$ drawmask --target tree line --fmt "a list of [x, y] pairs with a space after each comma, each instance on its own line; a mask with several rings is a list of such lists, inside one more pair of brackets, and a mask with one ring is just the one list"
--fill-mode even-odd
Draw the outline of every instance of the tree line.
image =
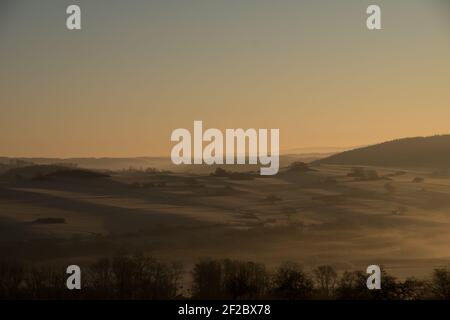
[[[16, 261], [0, 261], [0, 299], [152, 299], [157, 300], [180, 299], [271, 299], [294, 300], [318, 299], [367, 300], [377, 299], [384, 300], [450, 299], [450, 269], [440, 268], [434, 270], [427, 280], [412, 278], [400, 281], [382, 269], [382, 290], [368, 290], [366, 286], [367, 274], [362, 271], [346, 271], [340, 274], [331, 266], [319, 266], [307, 273], [296, 263], [286, 262], [271, 270], [261, 263], [228, 259], [201, 259], [186, 273], [181, 264], [161, 262], [152, 257], [141, 254], [127, 255], [122, 254], [107, 258], [101, 258], [86, 266], [82, 266], [82, 290], [67, 290], [66, 285], [67, 275], [63, 266], [32, 266]], [[187, 288], [182, 283], [190, 283]]]

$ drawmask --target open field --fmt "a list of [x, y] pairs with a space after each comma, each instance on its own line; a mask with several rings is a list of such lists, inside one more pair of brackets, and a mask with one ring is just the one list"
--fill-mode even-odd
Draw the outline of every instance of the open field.
[[390, 273], [401, 278], [428, 276], [433, 268], [450, 264], [450, 177], [443, 172], [394, 168], [362, 167], [357, 170], [347, 165], [316, 165], [283, 168], [276, 177], [261, 177], [257, 175], [217, 176], [206, 174], [162, 173], [133, 170], [112, 172], [108, 175], [91, 176], [59, 174], [29, 177], [3, 175], [0, 184], [0, 253], [4, 257], [38, 263], [58, 262], [82, 264], [104, 255], [110, 255], [120, 251], [148, 253], [163, 260], [179, 261], [189, 268], [201, 257], [232, 258], [261, 262], [271, 267], [288, 260], [299, 263], [308, 269], [325, 264], [333, 265], [338, 271], [362, 269], [371, 264], [383, 264]]

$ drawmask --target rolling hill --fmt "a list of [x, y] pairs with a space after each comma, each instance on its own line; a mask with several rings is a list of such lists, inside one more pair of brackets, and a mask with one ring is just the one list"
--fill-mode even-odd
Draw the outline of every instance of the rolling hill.
[[427, 137], [416, 137], [399, 139], [339, 153], [313, 162], [319, 164], [361, 165], [367, 165], [393, 167], [413, 167], [436, 168], [450, 168], [450, 135], [438, 135]]

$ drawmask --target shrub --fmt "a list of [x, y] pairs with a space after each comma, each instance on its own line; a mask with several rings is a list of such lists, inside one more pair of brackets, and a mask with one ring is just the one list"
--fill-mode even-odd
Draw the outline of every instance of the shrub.
[[347, 176], [356, 178], [355, 179], [355, 180], [360, 181], [364, 181], [377, 180], [381, 178], [375, 170], [370, 170], [360, 167], [353, 167], [351, 172], [347, 174]]

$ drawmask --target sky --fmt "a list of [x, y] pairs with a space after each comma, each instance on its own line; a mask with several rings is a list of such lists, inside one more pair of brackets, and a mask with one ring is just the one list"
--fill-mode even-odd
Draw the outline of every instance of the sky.
[[[280, 150], [304, 148], [361, 146], [404, 137], [450, 134], [450, 6], [447, 0], [341, 0], [150, 0], [146, 1], [88, 0], [1, 0], [0, 7], [0, 156], [31, 157], [108, 157], [169, 156], [173, 144], [170, 140], [171, 132], [178, 127], [192, 129], [194, 120], [201, 120], [208, 128], [280, 128]], [[379, 4], [382, 10], [382, 31], [369, 31], [366, 27], [366, 9], [369, 4]], [[66, 6], [78, 3], [82, 12], [82, 30], [70, 31], [66, 29]]]

